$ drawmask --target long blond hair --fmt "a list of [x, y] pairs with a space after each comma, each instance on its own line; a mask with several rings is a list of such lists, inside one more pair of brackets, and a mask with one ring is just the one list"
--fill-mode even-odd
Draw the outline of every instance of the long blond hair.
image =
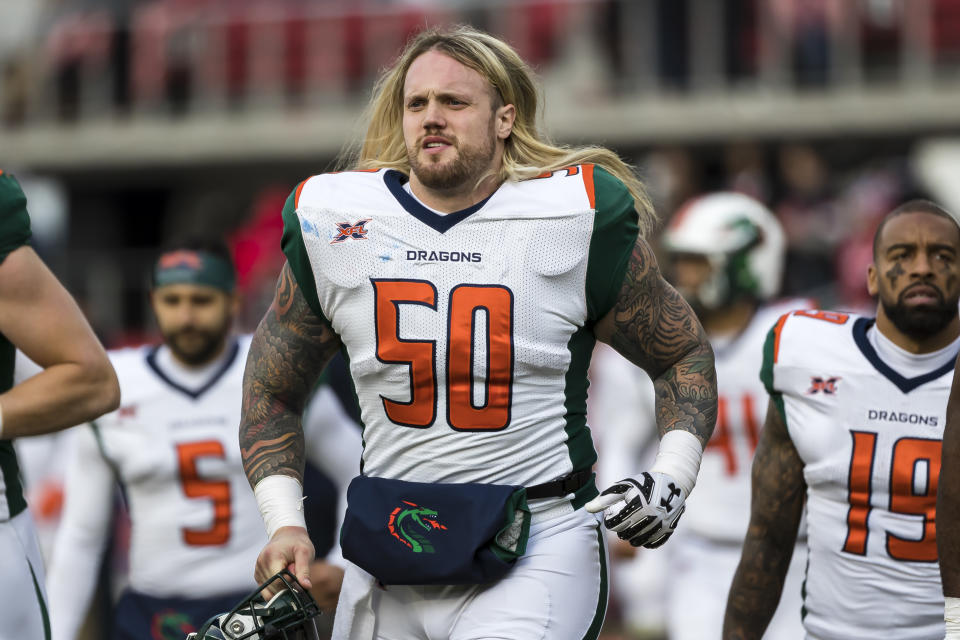
[[656, 223], [656, 216], [642, 184], [632, 168], [611, 150], [598, 146], [573, 147], [555, 144], [548, 139], [538, 124], [540, 97], [532, 70], [510, 46], [497, 38], [468, 26], [459, 26], [448, 31], [437, 29], [426, 30], [411, 39], [394, 64], [383, 73], [375, 85], [367, 111], [368, 127], [362, 143], [343, 153], [338, 163], [339, 169], [394, 169], [409, 175], [410, 168], [402, 130], [404, 82], [413, 60], [431, 50], [439, 51], [479, 73], [491, 83], [498, 103], [515, 105], [516, 117], [510, 136], [506, 139], [502, 163], [498, 177], [500, 181], [529, 179], [548, 172], [583, 163], [592, 163], [603, 168], [624, 183], [633, 197], [641, 233], [647, 235]]

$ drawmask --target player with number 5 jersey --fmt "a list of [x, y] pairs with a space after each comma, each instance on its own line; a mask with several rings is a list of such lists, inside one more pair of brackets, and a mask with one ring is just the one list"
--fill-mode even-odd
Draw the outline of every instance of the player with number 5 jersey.
[[[111, 533], [116, 487], [120, 486], [131, 524], [127, 584], [115, 608], [112, 639], [174, 638], [198, 629], [207, 619], [230, 607], [256, 585], [248, 568], [265, 541], [260, 514], [245, 482], [235, 424], [239, 420], [242, 373], [251, 337], [231, 335], [237, 302], [234, 271], [228, 248], [222, 241], [197, 238], [173, 244], [158, 257], [152, 273], [151, 303], [164, 341], [160, 344], [112, 351], [110, 357], [119, 377], [123, 400], [119, 409], [75, 430], [66, 478], [64, 514], [56, 540], [49, 584], [53, 640], [73, 640], [78, 637], [93, 595], [102, 558]], [[329, 393], [316, 396], [325, 406], [310, 415], [322, 417], [327, 450], [342, 452], [332, 463], [310, 456], [342, 486], [355, 474], [360, 434]]]
[[723, 638], [759, 638], [775, 607], [805, 500], [809, 554], [804, 593], [804, 625], [810, 638], [848, 640], [884, 637], [912, 640], [944, 637], [944, 603], [937, 562], [936, 501], [947, 400], [960, 341], [957, 305], [960, 294], [960, 231], [954, 218], [933, 203], [911, 200], [886, 216], [875, 234], [873, 262], [868, 271], [868, 288], [879, 300], [876, 319], [825, 311], [796, 311], [780, 317], [766, 339], [761, 377], [771, 398], [754, 465], [751, 523], [727, 606]]

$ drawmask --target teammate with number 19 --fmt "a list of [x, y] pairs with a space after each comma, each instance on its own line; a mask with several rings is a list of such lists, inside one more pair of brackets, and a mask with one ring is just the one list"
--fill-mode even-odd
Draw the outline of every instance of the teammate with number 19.
[[[241, 445], [247, 470], [272, 537], [257, 561], [256, 576], [266, 578], [293, 562], [301, 582], [311, 550], [299, 510], [303, 436], [297, 416], [307, 390], [335, 351], [345, 347], [360, 403], [364, 428], [363, 474], [352, 485], [341, 544], [358, 549], [346, 574], [335, 621], [334, 638], [596, 638], [606, 609], [606, 561], [597, 517], [635, 545], [659, 546], [672, 534], [696, 477], [703, 448], [716, 420], [716, 384], [712, 350], [691, 308], [661, 276], [653, 254], [640, 232], [650, 228], [653, 217], [637, 178], [613, 152], [597, 147], [573, 149], [554, 146], [539, 133], [537, 93], [530, 69], [506, 43], [464, 26], [451, 32], [427, 31], [412, 40], [376, 86], [366, 138], [347, 172], [314, 176], [297, 187], [284, 208], [284, 265], [274, 302], [255, 333], [245, 376]], [[651, 373], [656, 385], [660, 453], [649, 471], [616, 483], [598, 496], [591, 470], [596, 457], [585, 420], [587, 372], [592, 347], [599, 338]], [[475, 527], [454, 528], [456, 523], [471, 522], [500, 535], [471, 541]]]
[[760, 638], [778, 602], [806, 500], [808, 560], [804, 589], [804, 625], [808, 637], [835, 640], [866, 640], [880, 637], [913, 640], [944, 638], [944, 602], [937, 562], [936, 503], [947, 399], [960, 343], [960, 228], [953, 217], [931, 201], [915, 200], [903, 204], [883, 218], [874, 237], [873, 260], [867, 271], [868, 291], [879, 298], [876, 319], [835, 312], [797, 311], [782, 316], [767, 335], [761, 376], [770, 396], [766, 420], [753, 463], [751, 521], [728, 600], [723, 635], [726, 640]]

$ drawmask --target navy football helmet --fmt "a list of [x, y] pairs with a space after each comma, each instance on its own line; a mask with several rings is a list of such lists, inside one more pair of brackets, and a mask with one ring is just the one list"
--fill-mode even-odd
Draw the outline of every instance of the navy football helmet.
[[[276, 574], [260, 585], [229, 612], [217, 615], [206, 622], [197, 632], [188, 634], [187, 640], [319, 640], [315, 619], [322, 612], [308, 591], [304, 590], [290, 571], [286, 569]], [[266, 603], [259, 594], [268, 587], [279, 591]]]

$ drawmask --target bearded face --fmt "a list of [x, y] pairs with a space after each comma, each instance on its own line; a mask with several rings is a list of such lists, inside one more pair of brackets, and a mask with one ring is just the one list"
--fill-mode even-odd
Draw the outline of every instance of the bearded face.
[[957, 315], [958, 301], [956, 294], [949, 300], [941, 289], [934, 284], [918, 283], [903, 290], [895, 296], [881, 286], [880, 302], [886, 315], [897, 329], [906, 335], [916, 340], [920, 340], [938, 333], [946, 327]]
[[960, 251], [960, 231], [954, 222], [943, 217], [923, 212], [908, 212], [889, 218], [885, 223], [878, 238], [875, 260], [868, 273], [868, 286], [870, 293], [878, 296], [881, 312], [900, 333], [917, 342], [926, 340], [938, 334], [957, 320], [960, 291], [960, 263], [957, 256]]
[[153, 292], [151, 300], [158, 326], [166, 344], [179, 361], [189, 366], [200, 366], [209, 362], [221, 352], [229, 335], [233, 319], [233, 297], [211, 286], [188, 284], [172, 284], [160, 287]]
[[[427, 131], [416, 143], [407, 147], [408, 159], [412, 170], [424, 186], [439, 191], [448, 191], [477, 183], [490, 169], [494, 156], [493, 130], [490, 126], [489, 135], [470, 142], [466, 142], [453, 135]], [[450, 153], [429, 153], [436, 148], [448, 149]]]
[[472, 191], [485, 177], [495, 173], [499, 163], [498, 150], [512, 128], [512, 117], [504, 119], [504, 114], [513, 114], [513, 107], [500, 105], [498, 95], [487, 79], [475, 70], [438, 51], [431, 50], [416, 58], [407, 72], [404, 87], [404, 105], [402, 122], [404, 142], [412, 174], [410, 178], [428, 189], [440, 192]]

